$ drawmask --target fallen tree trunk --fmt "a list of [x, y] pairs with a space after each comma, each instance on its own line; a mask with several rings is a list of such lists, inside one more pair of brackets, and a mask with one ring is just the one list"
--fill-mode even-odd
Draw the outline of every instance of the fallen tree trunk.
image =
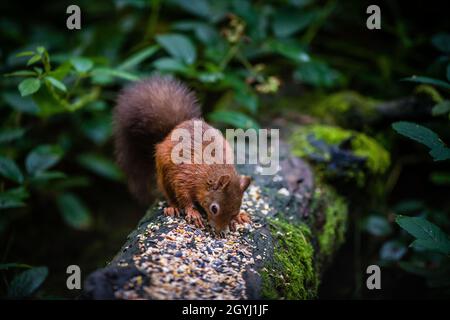
[[129, 235], [123, 247], [107, 267], [96, 271], [87, 278], [84, 288], [84, 297], [92, 299], [256, 299], [261, 298], [310, 299], [316, 297], [321, 274], [344, 239], [347, 215], [347, 207], [343, 199], [330, 188], [314, 181], [314, 174], [309, 165], [299, 158], [292, 156], [288, 146], [283, 144], [280, 151], [280, 168], [276, 175], [262, 176], [258, 165], [245, 165], [237, 168], [241, 173], [252, 176], [253, 180], [244, 197], [243, 207], [252, 217], [252, 222], [240, 228], [223, 239], [216, 238], [209, 230], [199, 229], [186, 223], [184, 219], [164, 217], [162, 213], [164, 202], [159, 202], [150, 208], [135, 230]]

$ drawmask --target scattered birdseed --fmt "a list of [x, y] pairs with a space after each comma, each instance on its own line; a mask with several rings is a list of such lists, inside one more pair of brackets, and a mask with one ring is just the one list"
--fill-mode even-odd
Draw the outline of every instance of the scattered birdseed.
[[[271, 209], [258, 186], [251, 185], [244, 195], [243, 204], [243, 209], [252, 215], [252, 222], [242, 225], [238, 225], [236, 232], [229, 232], [225, 238], [218, 238], [211, 229], [200, 229], [186, 222], [184, 218], [174, 218], [161, 215], [151, 222], [144, 226], [145, 230], [136, 236], [138, 251], [128, 263], [135, 265], [142, 273], [148, 277], [148, 281], [135, 277], [131, 279], [124, 285], [115, 291], [115, 296], [120, 299], [247, 299], [246, 283], [243, 275], [245, 271], [257, 272], [254, 267], [255, 261], [253, 253], [256, 247], [252, 238], [252, 232], [262, 227], [261, 218], [257, 215], [266, 216]], [[260, 261], [266, 259], [266, 252], [262, 256], [258, 254], [255, 258]], [[161, 202], [157, 204], [162, 209], [166, 204]]]
[[279, 194], [283, 195], [287, 197], [290, 196], [290, 192], [285, 188], [282, 188], [278, 190], [278, 194]]
[[[211, 230], [197, 231], [182, 218], [176, 218], [158, 217], [159, 223], [170, 228], [166, 233], [157, 235], [152, 232], [153, 223], [149, 224], [146, 229], [150, 234], [146, 237], [139, 237], [138, 244], [141, 250], [141, 254], [133, 256], [133, 260], [137, 268], [145, 274], [149, 275], [151, 285], [146, 287], [142, 297], [127, 291], [133, 290], [133, 286], [128, 285], [124, 290], [116, 291], [116, 297], [126, 299], [133, 298], [168, 299], [221, 299], [246, 299], [245, 284], [242, 271], [255, 262], [251, 259], [253, 247], [240, 239], [250, 226], [238, 226], [238, 233], [228, 234], [226, 239], [216, 238]], [[150, 241], [155, 235], [163, 239], [155, 243]], [[196, 247], [188, 246], [195, 237]]]

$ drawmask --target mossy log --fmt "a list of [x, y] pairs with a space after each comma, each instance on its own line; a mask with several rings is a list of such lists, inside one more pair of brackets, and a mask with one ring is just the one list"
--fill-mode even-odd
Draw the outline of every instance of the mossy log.
[[223, 239], [217, 238], [208, 230], [196, 228], [186, 223], [184, 219], [164, 217], [162, 213], [165, 202], [158, 202], [150, 208], [114, 259], [104, 268], [96, 271], [87, 278], [84, 287], [84, 297], [92, 299], [256, 299], [260, 298], [277, 299], [316, 299], [322, 273], [343, 241], [347, 218], [347, 204], [331, 187], [317, 182], [313, 170], [305, 161], [293, 155], [288, 145], [282, 144], [280, 150], [280, 168], [276, 175], [261, 175], [259, 165], [245, 165], [237, 167], [241, 173], [252, 176], [253, 180], [244, 197], [243, 207], [252, 217], [252, 223], [240, 228]]
[[[297, 116], [302, 115], [304, 119], [298, 119], [302, 124], [305, 120], [304, 116], [307, 115], [320, 120], [318, 121], [307, 119], [315, 123], [337, 125], [347, 129], [362, 130], [370, 126], [371, 128], [388, 126], [395, 121], [414, 121], [418, 119], [431, 119], [433, 106], [434, 106], [443, 99], [436, 90], [428, 86], [422, 86], [416, 90], [416, 94], [412, 96], [408, 96], [390, 101], [380, 101], [370, 97], [364, 96], [357, 92], [345, 90], [328, 95], [324, 95], [319, 93], [311, 93], [299, 98], [298, 96], [290, 97], [286, 97], [277, 101], [279, 109], [286, 111], [294, 111]], [[289, 113], [283, 117], [288, 118], [293, 115]]]

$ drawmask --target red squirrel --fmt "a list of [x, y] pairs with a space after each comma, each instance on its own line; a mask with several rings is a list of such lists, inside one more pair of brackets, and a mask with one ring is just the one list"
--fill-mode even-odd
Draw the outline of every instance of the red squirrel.
[[[208, 222], [218, 234], [224, 236], [230, 227], [233, 231], [237, 224], [250, 222], [250, 217], [244, 212], [240, 211], [243, 195], [251, 181], [250, 177], [238, 174], [233, 164], [177, 163], [172, 162], [171, 153], [177, 141], [172, 141], [171, 136], [174, 129], [187, 129], [194, 138], [194, 121], [201, 121], [203, 131], [213, 128], [201, 119], [201, 110], [196, 97], [184, 84], [172, 78], [159, 76], [155, 76], [136, 82], [120, 91], [114, 113], [114, 128], [116, 157], [119, 165], [126, 174], [130, 191], [140, 202], [148, 204], [154, 172], [156, 171], [158, 189], [162, 192], [168, 203], [168, 207], [164, 208], [164, 215], [177, 216], [183, 211], [188, 222], [204, 228], [201, 211], [205, 211]], [[193, 149], [199, 146], [205, 147], [205, 142], [198, 144], [191, 143], [191, 154], [203, 151]], [[225, 149], [231, 148], [223, 135], [218, 131], [217, 137], [222, 140]]]

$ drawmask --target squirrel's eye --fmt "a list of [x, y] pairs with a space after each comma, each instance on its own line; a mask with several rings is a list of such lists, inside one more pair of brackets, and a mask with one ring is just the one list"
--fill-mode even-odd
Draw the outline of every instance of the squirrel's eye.
[[214, 203], [210, 205], [210, 210], [213, 214], [217, 214], [219, 211], [219, 205], [216, 203]]

